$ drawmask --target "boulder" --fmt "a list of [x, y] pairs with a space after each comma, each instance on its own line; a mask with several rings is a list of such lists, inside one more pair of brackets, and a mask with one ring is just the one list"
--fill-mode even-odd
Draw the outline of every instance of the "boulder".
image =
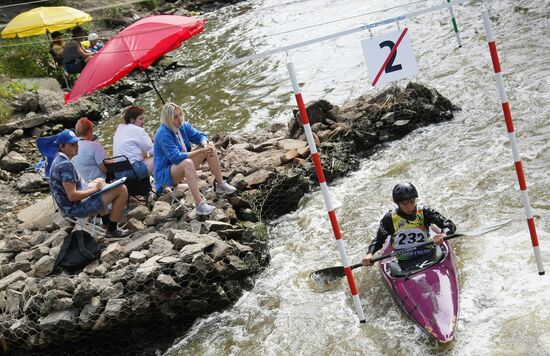
[[55, 260], [53, 257], [49, 256], [44, 256], [41, 258], [35, 263], [34, 268], [34, 276], [37, 277], [43, 277], [50, 274], [53, 270]]
[[172, 211], [171, 210], [171, 204], [163, 201], [156, 201], [152, 211], [146, 218], [144, 222], [147, 225], [157, 225], [158, 223], [167, 219], [171, 216]]
[[[53, 217], [55, 213], [55, 210], [52, 197], [50, 196], [44, 198], [37, 201], [32, 205], [21, 210], [17, 215], [17, 219], [23, 223], [24, 223], [27, 228], [34, 229], [43, 230], [53, 221]], [[44, 180], [41, 178], [42, 182]]]
[[245, 177], [244, 179], [247, 185], [254, 188], [266, 183], [274, 174], [272, 171], [270, 171], [263, 169], [261, 169]]
[[123, 247], [121, 247], [119, 243], [112, 243], [108, 245], [106, 249], [102, 251], [101, 255], [100, 260], [108, 264], [112, 264], [124, 256], [125, 254]]
[[124, 253], [125, 255], [129, 255], [132, 251], [141, 250], [145, 248], [156, 238], [164, 235], [162, 235], [158, 233], [147, 233], [146, 235], [136, 238], [133, 239], [128, 243], [124, 246]]
[[26, 158], [22, 155], [15, 151], [11, 151], [5, 156], [0, 160], [0, 168], [5, 170], [9, 172], [19, 172], [25, 169], [30, 165]]
[[63, 332], [63, 330], [71, 330], [77, 327], [78, 323], [77, 318], [79, 313], [75, 310], [64, 310], [62, 311], [56, 311], [47, 315], [47, 316], [39, 319], [39, 323], [40, 327], [43, 331], [47, 331], [51, 332], [56, 331]]
[[16, 184], [16, 189], [23, 193], [30, 193], [39, 190], [41, 190], [48, 187], [48, 183], [44, 179], [43, 177], [36, 173], [25, 173], [20, 176]]

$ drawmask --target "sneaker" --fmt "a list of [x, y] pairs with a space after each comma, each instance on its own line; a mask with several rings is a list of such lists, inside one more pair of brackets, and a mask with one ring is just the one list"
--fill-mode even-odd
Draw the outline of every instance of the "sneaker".
[[197, 205], [195, 209], [197, 215], [208, 215], [214, 211], [215, 209], [215, 207], [211, 205], [210, 205], [204, 200]]
[[224, 180], [221, 184], [216, 184], [216, 190], [215, 188], [216, 193], [220, 193], [221, 194], [225, 193], [226, 194], [230, 194], [234, 193], [237, 189], [233, 186], [228, 183]]
[[117, 228], [116, 230], [112, 231], [106, 231], [105, 236], [105, 238], [123, 238], [131, 236], [134, 233], [130, 230]]

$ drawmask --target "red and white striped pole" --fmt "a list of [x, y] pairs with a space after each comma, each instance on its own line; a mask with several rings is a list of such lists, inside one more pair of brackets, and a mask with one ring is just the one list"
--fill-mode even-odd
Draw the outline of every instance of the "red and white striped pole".
[[293, 64], [287, 62], [287, 67], [297, 103], [306, 137], [317, 176], [320, 184], [320, 188], [328, 213], [338, 248], [342, 265], [343, 265], [358, 317], [361, 323], [366, 322], [353, 275], [342, 238], [338, 222], [330, 196], [319, 154], [316, 147], [303, 98], [296, 77]]
[[506, 125], [512, 150], [517, 175], [519, 183], [521, 196], [523, 201], [526, 216], [532, 244], [536, 260], [539, 275], [545, 275], [534, 219], [534, 215], [531, 207], [525, 179], [523, 171], [521, 159], [518, 148], [513, 122], [506, 92], [504, 85], [499, 59], [496, 47], [495, 40], [487, 10], [483, 8], [482, 13], [483, 21], [496, 79], [497, 85], [499, 92]]

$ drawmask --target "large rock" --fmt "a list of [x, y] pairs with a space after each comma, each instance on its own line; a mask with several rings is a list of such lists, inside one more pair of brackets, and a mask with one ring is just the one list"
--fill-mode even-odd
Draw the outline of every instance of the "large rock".
[[154, 239], [160, 236], [164, 236], [158, 233], [149, 233], [145, 235], [134, 239], [124, 246], [124, 253], [125, 255], [129, 255], [132, 251], [138, 251], [143, 249], [149, 245]]
[[265, 169], [261, 169], [245, 177], [244, 179], [248, 186], [253, 187], [251, 188], [256, 188], [262, 184], [265, 184], [270, 178], [274, 176], [274, 173]]
[[147, 225], [155, 225], [162, 221], [166, 220], [170, 217], [172, 212], [171, 209], [171, 204], [163, 201], [156, 201], [154, 206], [150, 214], [146, 218], [144, 222]]
[[48, 183], [37, 173], [24, 173], [18, 180], [16, 184], [16, 189], [23, 193], [30, 193], [48, 187]]
[[53, 270], [55, 260], [53, 257], [49, 256], [44, 256], [38, 260], [34, 266], [34, 276], [37, 277], [43, 277], [50, 274]]
[[52, 223], [55, 210], [52, 197], [48, 196], [46, 198], [39, 200], [32, 205], [26, 208], [21, 210], [17, 215], [18, 220], [25, 224], [26, 228], [37, 229], [42, 230]]
[[22, 271], [18, 270], [1, 279], [0, 280], [0, 291], [4, 290], [5, 289], [12, 284], [18, 281], [23, 280], [27, 278], [27, 274]]
[[0, 160], [0, 168], [10, 172], [19, 172], [25, 169], [30, 165], [26, 158], [22, 155], [15, 151], [12, 151], [5, 156]]
[[57, 311], [50, 314], [45, 317], [40, 318], [39, 324], [42, 330], [51, 331], [58, 331], [63, 332], [63, 330], [72, 330], [77, 326], [78, 322], [77, 320], [78, 314], [76, 310], [65, 310], [63, 311]]

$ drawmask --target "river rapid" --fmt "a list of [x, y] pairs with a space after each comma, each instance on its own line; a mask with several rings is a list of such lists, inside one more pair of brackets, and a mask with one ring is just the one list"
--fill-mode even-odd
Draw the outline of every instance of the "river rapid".
[[[197, 321], [167, 352], [174, 355], [327, 355], [339, 354], [398, 355], [550, 355], [550, 125], [550, 55], [550, 2], [544, 1], [486, 1], [493, 24], [533, 208], [539, 217], [536, 221], [546, 275], [538, 276], [482, 23], [480, 1], [473, 1], [455, 8], [464, 47], [457, 49], [448, 11], [440, 11], [401, 22], [400, 29], [408, 27], [420, 71], [414, 80], [437, 89], [462, 109], [451, 122], [426, 127], [384, 147], [361, 164], [360, 170], [330, 185], [350, 261], [358, 262], [374, 235], [381, 215], [392, 207], [390, 190], [396, 182], [411, 181], [417, 186], [421, 200], [453, 220], [464, 233], [508, 218], [513, 222], [498, 231], [481, 236], [456, 239], [452, 243], [459, 264], [461, 305], [456, 338], [450, 345], [439, 345], [425, 336], [395, 305], [376, 268], [357, 269], [355, 275], [368, 323], [359, 325], [346, 281], [321, 290], [307, 277], [314, 270], [339, 264], [339, 257], [320, 193], [315, 191], [304, 198], [298, 210], [270, 224], [272, 262], [256, 281], [255, 286], [229, 309]], [[372, 91], [359, 41], [370, 36], [367, 31], [320, 43], [256, 61], [235, 65], [230, 59], [321, 36], [440, 4], [432, 1], [409, 1], [259, 0], [240, 3], [209, 14], [205, 31], [173, 54], [189, 67], [159, 81], [160, 90], [166, 98], [183, 104], [189, 121], [211, 134], [226, 131], [247, 131], [279, 121], [287, 122], [294, 104], [285, 64], [288, 59], [294, 63], [305, 100], [324, 98], [336, 105]], [[152, 92], [147, 94], [137, 102], [147, 108], [149, 130], [156, 129], [161, 104]], [[395, 24], [372, 29], [373, 36], [398, 29]], [[298, 31], [284, 32], [321, 23], [327, 24]]]

